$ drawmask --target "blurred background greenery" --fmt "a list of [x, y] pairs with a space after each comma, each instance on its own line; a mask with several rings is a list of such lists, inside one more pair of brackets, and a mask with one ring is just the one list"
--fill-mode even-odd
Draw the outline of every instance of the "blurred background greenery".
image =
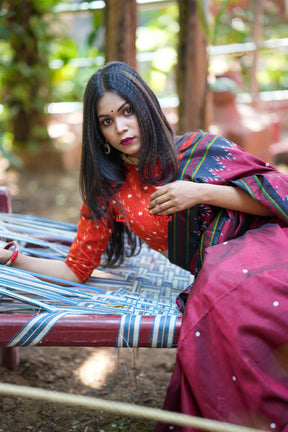
[[[50, 114], [80, 110], [85, 86], [92, 73], [105, 62], [105, 49], [104, 45], [105, 23], [104, 14], [105, 2], [88, 0], [1, 0], [0, 8], [0, 132], [2, 153], [15, 163], [17, 152], [34, 151], [51, 140], [46, 127], [47, 118]], [[245, 0], [198, 0], [199, 17], [206, 38], [209, 58], [209, 76], [224, 75], [230, 69], [237, 69], [241, 75], [241, 92], [249, 94], [251, 90], [251, 70], [256, 49], [258, 54], [257, 86], [260, 92], [286, 91], [288, 87], [288, 45], [287, 4], [284, 0], [264, 0], [261, 18], [261, 35], [255, 36], [256, 11], [258, 0], [249, 1]], [[138, 21], [136, 42], [138, 69], [166, 107], [176, 107], [178, 102], [175, 80], [175, 67], [177, 63], [177, 43], [179, 30], [178, 1], [151, 1], [138, 0], [137, 5]]]

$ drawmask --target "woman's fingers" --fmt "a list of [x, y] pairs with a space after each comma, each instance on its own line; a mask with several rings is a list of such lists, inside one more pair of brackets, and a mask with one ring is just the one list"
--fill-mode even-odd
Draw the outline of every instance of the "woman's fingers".
[[160, 188], [150, 196], [150, 202], [148, 205], [148, 209], [150, 210], [158, 206], [160, 206], [169, 201], [169, 198], [165, 189], [161, 188], [160, 190]]
[[193, 182], [179, 181], [173, 182], [157, 188], [157, 189], [150, 197], [150, 202], [148, 208], [151, 214], [156, 214], [161, 215], [170, 214], [187, 209], [200, 202], [197, 197], [199, 194], [199, 190], [197, 193], [197, 186]]

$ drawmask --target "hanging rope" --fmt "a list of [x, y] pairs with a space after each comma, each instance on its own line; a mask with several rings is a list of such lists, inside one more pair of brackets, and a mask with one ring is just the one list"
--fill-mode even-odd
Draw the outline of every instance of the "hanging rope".
[[172, 425], [192, 427], [204, 430], [223, 432], [265, 432], [253, 428], [245, 427], [231, 424], [187, 415], [159, 409], [132, 405], [127, 403], [108, 401], [101, 399], [78, 395], [73, 395], [65, 393], [24, 386], [0, 383], [0, 394], [15, 397], [22, 397], [67, 405], [100, 410], [111, 413], [136, 418], [142, 418], [154, 421], [166, 423]]

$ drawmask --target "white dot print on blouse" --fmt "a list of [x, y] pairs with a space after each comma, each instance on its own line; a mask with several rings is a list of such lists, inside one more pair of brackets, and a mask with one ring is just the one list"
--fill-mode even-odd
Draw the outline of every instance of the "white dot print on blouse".
[[236, 376], [232, 376], [232, 379], [234, 382], [238, 380], [237, 379]]
[[196, 331], [195, 334], [196, 337], [200, 337], [200, 332], [198, 331]]
[[247, 269], [243, 269], [242, 272], [244, 273], [248, 273], [248, 270]]
[[271, 423], [270, 426], [271, 429], [275, 429], [276, 428], [276, 424], [275, 423]]

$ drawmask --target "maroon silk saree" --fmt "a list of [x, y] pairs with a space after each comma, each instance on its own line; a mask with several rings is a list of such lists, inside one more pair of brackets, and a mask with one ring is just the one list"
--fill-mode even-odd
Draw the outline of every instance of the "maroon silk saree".
[[[174, 215], [169, 227], [169, 260], [191, 271], [195, 276], [194, 284], [179, 299], [184, 310], [182, 327], [178, 344], [176, 362], [163, 408], [196, 416], [274, 431], [288, 431], [288, 199], [288, 178], [266, 163], [249, 154], [226, 139], [212, 135], [199, 133], [195, 136], [186, 136], [178, 141], [181, 154], [181, 180], [219, 184], [233, 185], [242, 189], [269, 209], [276, 217], [257, 217], [238, 212], [201, 205]], [[158, 424], [157, 432], [172, 431], [192, 431], [194, 429]]]

